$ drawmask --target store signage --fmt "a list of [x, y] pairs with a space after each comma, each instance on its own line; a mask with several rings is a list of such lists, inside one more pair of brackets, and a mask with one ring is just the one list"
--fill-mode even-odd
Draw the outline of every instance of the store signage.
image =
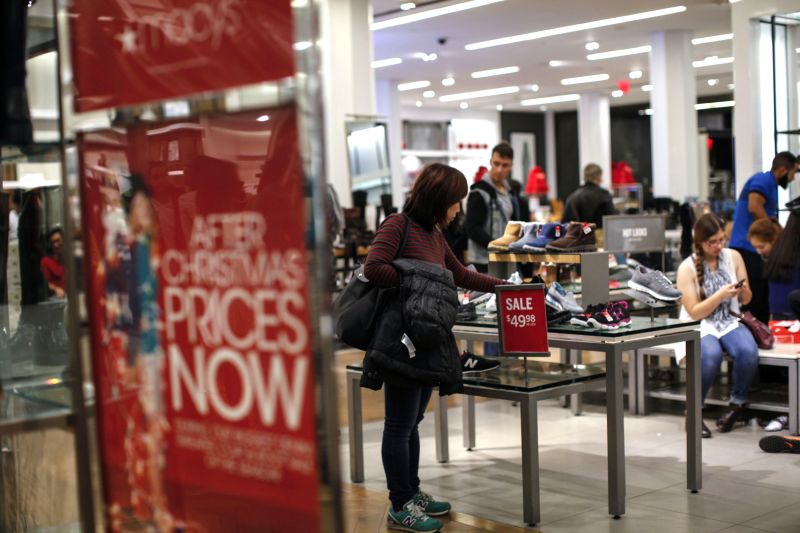
[[290, 106], [252, 112], [148, 124], [79, 135], [79, 145], [88, 305], [102, 466], [108, 519], [112, 531], [138, 530], [223, 532], [238, 531], [317, 531], [320, 527], [316, 433], [307, 258], [305, 243], [306, 220], [295, 108]]
[[627, 252], [632, 253], [664, 251], [666, 245], [665, 226], [665, 215], [631, 215], [609, 216], [603, 217], [604, 241], [605, 250], [611, 252]]
[[510, 356], [526, 355], [531, 356], [549, 356], [545, 302], [545, 286], [541, 284], [524, 284], [522, 285], [505, 285], [496, 287], [500, 344], [502, 354]]
[[283, 78], [294, 75], [293, 47], [293, 27], [290, 0], [171, 0], [167, 2], [132, 2], [128, 0], [73, 0], [69, 5], [76, 108], [80, 112], [172, 98]]

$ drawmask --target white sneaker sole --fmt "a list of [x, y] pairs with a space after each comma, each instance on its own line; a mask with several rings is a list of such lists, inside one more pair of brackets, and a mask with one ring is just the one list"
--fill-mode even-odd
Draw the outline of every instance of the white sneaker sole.
[[654, 297], [660, 300], [671, 301], [675, 301], [679, 300], [682, 296], [672, 297], [666, 296], [658, 293], [650, 288], [633, 281], [628, 281], [628, 287], [635, 290], [649, 294]]

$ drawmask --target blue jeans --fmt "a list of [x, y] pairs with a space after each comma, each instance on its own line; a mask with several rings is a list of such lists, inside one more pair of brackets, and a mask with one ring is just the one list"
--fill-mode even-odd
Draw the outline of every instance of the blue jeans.
[[418, 475], [420, 448], [418, 425], [422, 420], [432, 392], [431, 387], [403, 388], [384, 384], [385, 406], [385, 418], [382, 445], [382, 461], [389, 491], [390, 500], [395, 511], [399, 511], [419, 490], [420, 482]]
[[730, 398], [730, 403], [740, 405], [746, 403], [748, 390], [758, 368], [758, 348], [752, 335], [746, 327], [740, 324], [737, 328], [718, 339], [711, 335], [704, 336], [701, 340], [702, 398], [705, 399], [709, 389], [719, 371], [723, 356], [723, 351], [728, 353], [729, 357], [733, 360], [732, 387]]

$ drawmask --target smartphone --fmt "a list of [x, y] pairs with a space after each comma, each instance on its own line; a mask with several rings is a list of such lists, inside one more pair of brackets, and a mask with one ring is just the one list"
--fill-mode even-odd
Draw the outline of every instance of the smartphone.
[[745, 281], [744, 279], [740, 280], [733, 286], [736, 288], [740, 288], [744, 285]]

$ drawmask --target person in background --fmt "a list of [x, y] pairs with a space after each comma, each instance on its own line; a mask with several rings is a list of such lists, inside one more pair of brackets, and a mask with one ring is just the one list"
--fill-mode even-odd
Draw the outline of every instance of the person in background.
[[769, 319], [768, 283], [763, 274], [763, 260], [746, 238], [751, 225], [758, 219], [777, 218], [778, 210], [778, 186], [786, 189], [795, 176], [798, 167], [796, 157], [790, 152], [781, 152], [774, 157], [770, 171], [758, 173], [749, 178], [742, 189], [734, 210], [733, 227], [729, 247], [739, 252], [745, 263], [754, 298], [744, 310], [748, 310], [759, 320], [766, 323]]
[[605, 189], [601, 187], [603, 173], [601, 167], [592, 162], [584, 167], [584, 184], [567, 197], [561, 221], [565, 223], [576, 221], [595, 224], [597, 228], [602, 228], [602, 222], [603, 216], [616, 214], [611, 194]]
[[769, 305], [772, 318], [776, 320], [798, 318], [792, 309], [789, 297], [792, 292], [800, 289], [800, 209], [791, 212], [784, 230], [775, 243], [764, 266], [764, 276], [768, 280], [769, 290]]
[[66, 285], [64, 268], [62, 254], [63, 234], [60, 228], [54, 228], [47, 234], [47, 240], [48, 254], [41, 259], [40, 268], [43, 275], [53, 296], [60, 299], [65, 298]]
[[[752, 297], [743, 260], [736, 250], [725, 248], [724, 224], [715, 214], [704, 214], [696, 222], [694, 228], [694, 253], [683, 261], [678, 269], [677, 280], [678, 289], [683, 293], [681, 315], [682, 319], [700, 320], [701, 347], [701, 387], [703, 401], [719, 371], [724, 351], [733, 359], [732, 389], [729, 401], [731, 410], [716, 422], [721, 433], [731, 431], [737, 421], [746, 421], [749, 416], [746, 407], [747, 394], [758, 367], [758, 349], [752, 334], [730, 312], [738, 313], [740, 305], [748, 303]], [[712, 437], [709, 429], [703, 422], [701, 435], [705, 438]]]
[[751, 226], [748, 232], [748, 240], [757, 253], [765, 259], [769, 256], [773, 246], [780, 236], [782, 232], [782, 228], [778, 222], [770, 218], [756, 220]]

